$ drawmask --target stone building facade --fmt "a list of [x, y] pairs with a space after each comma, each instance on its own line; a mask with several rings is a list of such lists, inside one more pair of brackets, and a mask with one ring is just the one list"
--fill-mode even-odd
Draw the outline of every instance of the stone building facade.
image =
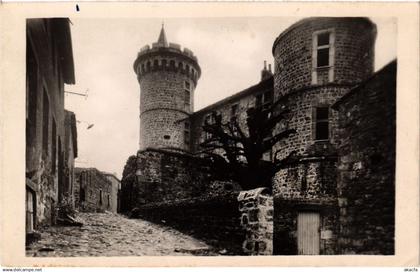
[[73, 135], [73, 143], [67, 145], [66, 136], [67, 126], [65, 122], [66, 115], [64, 109], [64, 84], [75, 84], [71, 37], [69, 20], [65, 18], [52, 18], [50, 19], [27, 19], [26, 26], [26, 153], [26, 232], [31, 233], [36, 229], [46, 225], [54, 224], [57, 205], [63, 194], [62, 185], [66, 183], [65, 178], [65, 165], [72, 167], [73, 163], [73, 158], [77, 156], [76, 139]]
[[[155, 202], [162, 202], [204, 196], [212, 191], [211, 185], [214, 180], [200, 172], [199, 161], [200, 144], [208, 137], [202, 128], [206, 120], [211, 121], [212, 112], [221, 113], [224, 122], [228, 122], [233, 116], [246, 133], [246, 111], [251, 107], [267, 107], [275, 102], [289, 111], [284, 122], [278, 124], [275, 133], [287, 128], [295, 129], [296, 133], [280, 142], [264, 155], [264, 160], [272, 160], [275, 153], [280, 159], [294, 153], [294, 159], [277, 172], [272, 182], [274, 208], [271, 252], [282, 255], [306, 255], [352, 253], [366, 253], [383, 254], [392, 252], [393, 227], [394, 183], [392, 173], [377, 174], [376, 185], [366, 189], [366, 194], [373, 198], [386, 190], [387, 210], [383, 228], [373, 223], [360, 231], [360, 236], [352, 235], [357, 232], [350, 222], [364, 219], [356, 215], [356, 207], [371, 203], [357, 197], [347, 185], [354, 173], [343, 175], [342, 169], [348, 166], [348, 148], [362, 148], [357, 142], [343, 136], [354, 132], [341, 124], [342, 111], [348, 111], [345, 105], [361, 103], [361, 107], [369, 108], [357, 99], [363, 99], [362, 95], [354, 95], [335, 109], [331, 106], [350, 92], [371, 94], [395, 102], [381, 87], [383, 79], [379, 73], [374, 73], [374, 51], [376, 35], [376, 25], [366, 18], [319, 17], [302, 20], [294, 24], [280, 34], [273, 44], [274, 70], [265, 66], [261, 73], [261, 80], [258, 84], [196, 112], [190, 107], [188, 111], [181, 112], [184, 86], [179, 81], [185, 81], [184, 75], [175, 75], [171, 65], [161, 68], [162, 60], [172, 48], [167, 42], [163, 29], [154, 47], [142, 49], [135, 63], [135, 69], [141, 86], [140, 117], [140, 151], [127, 163], [122, 182], [123, 199], [130, 192], [125, 210]], [[395, 146], [390, 145], [388, 149], [384, 149], [380, 166], [395, 166]], [[363, 249], [363, 238], [372, 241], [385, 240], [383, 249]], [[378, 137], [382, 137], [395, 131], [395, 127], [379, 123], [376, 130], [382, 130]], [[381, 114], [395, 121], [395, 112], [391, 107], [388, 112], [371, 101], [370, 107], [384, 110]], [[197, 58], [193, 57], [195, 72], [191, 72], [194, 89], [200, 74]], [[148, 68], [148, 60], [153, 57], [158, 66]], [[395, 81], [396, 75], [393, 71], [384, 74]], [[145, 109], [155, 116], [143, 118]], [[395, 85], [389, 84], [387, 86], [395, 91]], [[361, 134], [360, 142], [367, 134]], [[162, 131], [173, 131], [167, 135]], [[358, 186], [363, 187], [361, 178]], [[375, 90], [364, 91], [369, 87]], [[392, 138], [383, 141], [396, 141]], [[377, 180], [381, 175], [383, 182]], [[359, 91], [352, 91], [357, 87]], [[158, 127], [155, 131], [152, 126]]]
[[112, 186], [111, 201], [112, 199], [111, 210], [112, 212], [116, 213], [120, 211], [120, 205], [121, 183], [119, 179], [117, 178], [115, 174], [108, 173], [106, 172], [102, 172], [109, 181], [111, 181]]
[[75, 193], [74, 191], [75, 199], [75, 205], [78, 210], [84, 212], [97, 212], [112, 211], [116, 209], [116, 207], [113, 207], [113, 198], [117, 198], [117, 195], [113, 195], [114, 191], [112, 181], [107, 178], [103, 173], [95, 168], [75, 168]]

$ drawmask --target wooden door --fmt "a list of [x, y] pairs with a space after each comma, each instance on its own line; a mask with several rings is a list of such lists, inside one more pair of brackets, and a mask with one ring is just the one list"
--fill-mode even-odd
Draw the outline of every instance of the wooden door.
[[313, 212], [302, 212], [298, 214], [297, 226], [298, 232], [298, 255], [319, 255], [320, 251], [320, 236], [319, 232], [320, 226], [320, 217], [319, 213]]

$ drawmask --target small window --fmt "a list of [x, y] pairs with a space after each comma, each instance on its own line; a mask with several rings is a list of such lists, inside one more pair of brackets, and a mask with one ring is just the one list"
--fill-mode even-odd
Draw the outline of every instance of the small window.
[[85, 192], [84, 188], [81, 188], [80, 191], [80, 201], [85, 201]]
[[165, 140], [169, 140], [170, 139], [170, 135], [164, 135], [164, 138]]
[[102, 205], [103, 201], [102, 197], [103, 199], [103, 193], [101, 189], [99, 192], [99, 205]]
[[329, 32], [325, 32], [318, 35], [318, 46], [329, 45], [330, 34]]
[[329, 107], [317, 107], [315, 110], [315, 140], [328, 140], [329, 138]]
[[184, 143], [188, 145], [189, 145], [190, 141], [190, 124], [189, 122], [185, 122], [184, 125]]
[[331, 65], [330, 62], [330, 52], [331, 48], [330, 43], [330, 32], [322, 32], [316, 36], [317, 43], [316, 44], [316, 66], [317, 68], [322, 67], [326, 67]]
[[190, 105], [190, 91], [188, 90], [184, 90], [184, 97], [185, 105], [188, 106]]
[[321, 67], [328, 66], [329, 64], [329, 48], [321, 48], [323, 49], [318, 49], [317, 54], [317, 67]]
[[261, 94], [257, 95], [256, 98], [256, 108], [263, 107], [263, 109], [268, 109], [271, 105], [273, 101], [273, 91], [271, 90]]
[[185, 88], [186, 90], [190, 90], [190, 83], [187, 81], [185, 81]]
[[49, 136], [49, 100], [47, 94], [47, 92], [44, 87], [43, 98], [43, 125], [42, 123], [43, 131], [43, 136], [42, 134], [43, 140], [43, 150], [45, 154], [48, 154]]
[[109, 209], [110, 205], [110, 196], [108, 193], [107, 198], [107, 206]]
[[231, 118], [235, 118], [237, 117], [238, 109], [238, 104], [235, 104], [231, 106]]
[[[206, 123], [210, 125], [215, 123], [215, 119], [213, 113], [211, 113], [207, 115], [206, 115], [204, 124], [205, 123], [206, 125]], [[212, 135], [211, 133], [205, 131], [204, 134], [205, 132], [204, 136], [205, 140], [207, 140], [211, 139]]]

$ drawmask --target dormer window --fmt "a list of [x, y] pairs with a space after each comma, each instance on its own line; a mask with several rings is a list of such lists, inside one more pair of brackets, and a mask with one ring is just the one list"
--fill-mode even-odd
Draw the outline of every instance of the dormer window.
[[334, 31], [331, 29], [327, 30], [323, 30], [314, 32], [313, 36], [312, 69], [312, 84], [323, 84], [334, 81], [334, 46], [335, 38]]

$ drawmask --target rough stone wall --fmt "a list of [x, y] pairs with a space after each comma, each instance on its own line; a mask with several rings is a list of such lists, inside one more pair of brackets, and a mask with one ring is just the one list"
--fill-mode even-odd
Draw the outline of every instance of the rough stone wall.
[[103, 173], [107, 179], [111, 182], [112, 188], [111, 201], [111, 211], [115, 213], [118, 212], [118, 206], [120, 187], [120, 181], [112, 174], [107, 173]]
[[124, 200], [125, 211], [129, 211], [133, 208], [148, 203], [164, 201], [170, 201], [201, 196], [210, 187], [210, 182], [206, 180], [206, 175], [200, 171], [199, 166], [198, 159], [188, 155], [167, 151], [149, 149], [145, 151], [139, 151], [132, 172], [123, 178], [122, 183], [122, 193]]
[[[197, 71], [188, 65], [189, 71], [185, 70], [179, 66], [181, 64], [186, 70], [187, 65], [182, 58], [164, 59], [158, 55], [153, 58], [149, 57], [139, 63], [137, 69], [138, 77], [141, 89], [140, 102], [140, 149], [143, 150], [149, 148], [170, 148], [181, 149], [186, 151], [190, 150], [189, 138], [184, 140], [186, 127], [185, 121], [188, 121], [188, 116], [193, 112], [194, 106], [194, 90], [196, 86], [198, 78]], [[185, 89], [189, 90], [189, 101], [185, 93]], [[173, 67], [169, 64], [173, 61]], [[150, 62], [151, 67], [147, 68], [149, 64]], [[166, 60], [166, 64], [162, 63]]]
[[340, 117], [339, 174], [338, 184], [340, 215], [340, 238], [339, 242], [341, 253], [346, 254], [394, 254], [395, 197], [395, 161], [396, 127], [396, 62], [392, 62], [380, 71], [365, 84], [355, 89], [336, 104]]
[[[101, 172], [94, 168], [76, 168], [76, 174], [77, 193], [78, 197], [77, 199], [76, 206], [80, 211], [85, 212], [102, 212], [106, 210], [111, 211], [112, 209], [112, 182], [107, 179]], [[101, 190], [102, 192], [102, 200], [101, 197]], [[84, 195], [84, 201], [83, 198], [83, 193]]]
[[[274, 251], [280, 254], [298, 254], [296, 244], [297, 240], [296, 225], [298, 213], [322, 205], [327, 202], [334, 207], [337, 196], [336, 184], [337, 174], [337, 145], [339, 140], [338, 129], [338, 113], [329, 108], [328, 113], [328, 140], [316, 140], [316, 120], [315, 113], [316, 107], [329, 107], [348, 92], [350, 88], [368, 78], [373, 73], [374, 46], [376, 35], [376, 27], [367, 18], [310, 18], [298, 22], [282, 33], [276, 40], [273, 47], [273, 53], [275, 60], [274, 88], [275, 96], [289, 111], [286, 122], [277, 126], [278, 131], [286, 128], [295, 129], [296, 133], [276, 145], [274, 149], [278, 153], [277, 158], [283, 158], [294, 152], [297, 159], [294, 163], [287, 165], [275, 175], [273, 182], [273, 192], [278, 201], [275, 202], [275, 221], [278, 225], [275, 229]], [[329, 42], [330, 46], [329, 55], [330, 62], [328, 67], [316, 68], [314, 64], [317, 52], [314, 48], [315, 38], [320, 31], [328, 31], [330, 35]], [[320, 216], [323, 226], [328, 222], [338, 223], [335, 208], [320, 211]], [[337, 253], [336, 238], [324, 243], [321, 238], [321, 254], [328, 254]], [[338, 231], [334, 229], [329, 232], [329, 236], [336, 237]], [[284, 243], [290, 244], [287, 251], [282, 248]]]
[[245, 237], [245, 232], [240, 223], [240, 215], [237, 198], [238, 192], [208, 197], [191, 198], [186, 200], [156, 203], [141, 206], [133, 211], [132, 216], [146, 219], [161, 224], [168, 225], [181, 231], [204, 241], [219, 251], [223, 251], [229, 255], [243, 255], [242, 244]]
[[[55, 210], [58, 200], [58, 182], [63, 176], [62, 170], [57, 166], [65, 158], [58, 152], [64, 150], [64, 93], [63, 64], [59, 60], [59, 42], [63, 43], [59, 36], [60, 26], [55, 19], [28, 19], [27, 24], [27, 56], [26, 93], [27, 97], [26, 106], [26, 184], [27, 188], [34, 196], [35, 228], [54, 223]], [[48, 118], [44, 119], [44, 105], [48, 105]], [[47, 145], [43, 147], [43, 140], [48, 137]], [[55, 129], [55, 138], [52, 137]]]
[[276, 40], [273, 47], [273, 53], [275, 60], [275, 72], [274, 83], [276, 92], [283, 95], [291, 91], [307, 87], [312, 85], [313, 57], [313, 34], [315, 31], [332, 30], [335, 36], [334, 51], [334, 78], [333, 82], [337, 84], [352, 84], [363, 81], [371, 75], [373, 71], [374, 49], [374, 43], [376, 36], [376, 26], [366, 18], [349, 18], [319, 17], [302, 20], [292, 26], [281, 34]]
[[245, 254], [252, 255], [273, 255], [273, 197], [264, 192], [269, 190], [266, 188], [257, 188], [257, 189], [241, 192], [238, 197], [239, 205], [239, 209], [242, 214], [241, 217], [241, 225], [246, 231], [245, 241], [243, 243], [243, 249]]

